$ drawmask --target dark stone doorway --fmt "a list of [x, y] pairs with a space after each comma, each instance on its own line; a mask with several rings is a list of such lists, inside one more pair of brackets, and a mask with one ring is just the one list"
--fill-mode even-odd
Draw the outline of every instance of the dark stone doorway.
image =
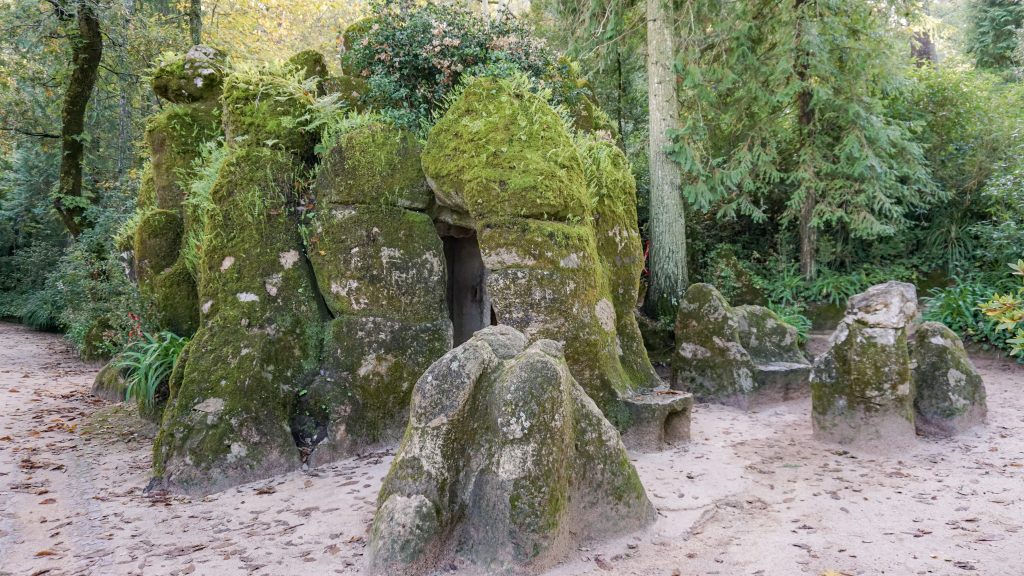
[[483, 262], [475, 231], [465, 228], [453, 226], [445, 226], [441, 232], [447, 268], [447, 304], [453, 327], [453, 342], [456, 347], [465, 342], [479, 329], [498, 323], [486, 289], [486, 278], [487, 272]]

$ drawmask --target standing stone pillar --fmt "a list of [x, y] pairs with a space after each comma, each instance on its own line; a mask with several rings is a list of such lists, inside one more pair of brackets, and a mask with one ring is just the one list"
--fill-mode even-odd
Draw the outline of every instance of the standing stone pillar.
[[913, 441], [915, 437], [914, 412], [914, 385], [908, 348], [907, 326], [917, 314], [916, 290], [912, 284], [887, 281], [849, 299], [847, 313], [830, 339], [830, 348], [815, 361], [811, 376], [813, 429], [816, 438], [843, 444], [899, 443]]

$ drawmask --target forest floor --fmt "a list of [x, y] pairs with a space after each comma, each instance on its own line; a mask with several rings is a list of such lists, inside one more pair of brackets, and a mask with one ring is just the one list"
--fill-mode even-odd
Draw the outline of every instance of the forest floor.
[[[915, 446], [890, 453], [853, 453], [811, 440], [809, 399], [793, 401], [754, 413], [702, 404], [695, 407], [692, 442], [663, 452], [635, 455], [637, 470], [660, 513], [657, 523], [640, 533], [578, 550], [548, 575], [721, 575], [725, 576], [858, 575], [1007, 575], [1024, 573], [1024, 367], [1003, 358], [975, 357], [988, 389], [989, 423], [952, 440], [918, 440]], [[0, 575], [241, 574], [360, 574], [377, 491], [391, 458], [387, 453], [367, 455], [238, 487], [206, 498], [146, 496], [153, 430], [123, 405], [105, 405], [88, 395], [97, 366], [80, 362], [60, 337], [0, 322]]]

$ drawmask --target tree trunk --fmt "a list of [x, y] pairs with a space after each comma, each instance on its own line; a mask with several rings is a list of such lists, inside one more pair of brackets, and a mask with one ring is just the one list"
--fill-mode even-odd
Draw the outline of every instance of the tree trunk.
[[77, 9], [78, 38], [72, 40], [72, 73], [64, 99], [62, 113], [61, 147], [62, 151], [58, 190], [54, 204], [66, 228], [72, 236], [77, 236], [84, 228], [83, 216], [88, 202], [83, 193], [82, 184], [84, 149], [83, 139], [86, 110], [95, 85], [103, 48], [100, 24], [91, 0], [78, 0]]
[[[809, 55], [802, 45], [803, 29], [806, 17], [802, 9], [807, 0], [795, 0], [796, 21], [795, 44], [796, 49], [795, 66], [795, 73], [801, 88], [797, 95], [799, 132], [803, 147], [811, 146], [812, 131], [815, 118], [812, 99], [813, 95], [809, 86], [810, 68]], [[800, 272], [805, 279], [812, 280], [816, 275], [816, 253], [817, 231], [812, 220], [817, 202], [817, 196], [812, 187], [803, 184], [805, 191], [799, 222], [800, 252]]]
[[918, 67], [929, 65], [933, 66], [938, 63], [938, 55], [936, 46], [932, 38], [929, 30], [921, 30], [913, 33], [911, 44], [911, 53]]
[[190, 36], [193, 45], [201, 44], [202, 38], [202, 4], [201, 0], [190, 0], [189, 11], [188, 15], [189, 21]]
[[656, 318], [675, 315], [677, 305], [688, 285], [687, 272], [685, 216], [681, 187], [681, 173], [679, 167], [666, 153], [671, 142], [668, 131], [678, 126], [678, 103], [674, 68], [673, 24], [667, 0], [646, 0], [647, 18], [649, 133], [650, 209], [651, 258], [650, 263], [651, 281], [646, 300], [648, 314]]

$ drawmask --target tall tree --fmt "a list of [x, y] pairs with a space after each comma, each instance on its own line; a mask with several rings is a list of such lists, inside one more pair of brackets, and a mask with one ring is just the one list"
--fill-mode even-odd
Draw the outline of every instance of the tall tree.
[[69, 233], [76, 237], [86, 225], [82, 218], [89, 203], [83, 192], [82, 180], [85, 145], [85, 116], [96, 81], [103, 50], [103, 39], [96, 7], [91, 0], [78, 0], [76, 7], [77, 36], [71, 41], [71, 75], [63, 101], [61, 137], [61, 161], [57, 194], [54, 200], [54, 205]]
[[674, 44], [674, 20], [668, 0], [646, 0], [647, 20], [647, 69], [648, 87], [650, 196], [651, 280], [647, 295], [646, 305], [648, 313], [655, 317], [673, 314], [688, 284], [687, 271], [685, 217], [679, 166], [667, 155], [671, 144], [670, 131], [679, 128], [679, 105], [676, 86], [677, 78], [673, 65], [676, 55]]
[[[794, 65], [794, 71], [797, 82], [796, 94], [798, 138], [805, 142], [813, 138], [815, 116], [810, 69], [812, 55], [808, 49], [808, 43], [803, 41], [807, 31], [809, 16], [806, 10], [808, 0], [795, 0], [794, 7], [796, 13], [794, 34], [796, 51]], [[814, 223], [814, 215], [817, 204], [817, 192], [814, 185], [814, 166], [810, 163], [805, 163], [801, 170], [810, 177], [801, 179], [801, 184], [796, 193], [799, 198], [800, 210], [798, 229], [800, 247], [799, 258], [801, 274], [807, 279], [812, 279], [816, 276], [817, 232]], [[805, 158], [801, 158], [801, 162], [807, 162]]]
[[804, 277], [813, 277], [822, 258], [818, 234], [827, 229], [832, 259], [843, 259], [843, 244], [889, 236], [908, 223], [907, 214], [935, 200], [928, 168], [908, 124], [893, 117], [884, 106], [887, 96], [899, 85], [906, 62], [906, 38], [896, 25], [911, 7], [905, 0], [795, 0], [783, 3], [772, 0], [753, 0], [725, 5], [714, 0], [688, 0], [690, 31], [681, 64], [684, 90], [681, 96], [686, 114], [673, 155], [683, 168], [684, 193], [694, 206], [703, 210], [715, 209], [718, 217], [727, 220], [743, 214], [757, 222], [796, 224], [800, 267]]
[[1024, 3], [1020, 0], [971, 0], [969, 5], [970, 17], [966, 40], [968, 53], [974, 56], [978, 68], [1001, 70], [1024, 63], [1016, 61], [1015, 55], [1020, 41], [1020, 35], [1024, 29]]
[[190, 0], [188, 16], [190, 36], [193, 45], [197, 45], [202, 43], [202, 4], [201, 0]]

